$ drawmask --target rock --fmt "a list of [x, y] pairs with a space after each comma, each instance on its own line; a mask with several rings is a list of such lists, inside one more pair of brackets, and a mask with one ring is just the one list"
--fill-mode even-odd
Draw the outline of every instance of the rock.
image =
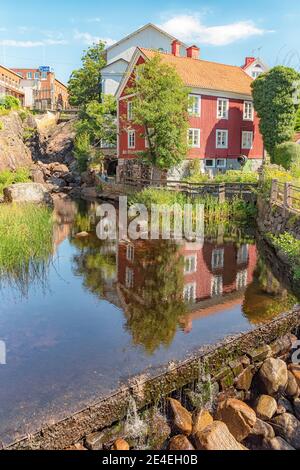
[[180, 450], [184, 451], [195, 450], [195, 449], [191, 443], [185, 435], [177, 435], [173, 437], [170, 440], [168, 448], [170, 450]]
[[257, 418], [254, 426], [251, 431], [251, 432], [248, 437], [255, 436], [261, 436], [265, 438], [272, 438], [276, 435], [271, 425], [258, 418]]
[[45, 183], [44, 173], [37, 167], [33, 169], [32, 168], [31, 174], [31, 178], [34, 183], [38, 183], [43, 184]]
[[230, 361], [229, 365], [235, 377], [242, 373], [243, 369], [243, 364], [239, 361], [240, 360]]
[[247, 391], [250, 389], [253, 377], [253, 373], [254, 367], [250, 365], [243, 370], [241, 374], [236, 377], [235, 381], [235, 385], [238, 390], [242, 390]]
[[65, 186], [65, 182], [63, 178], [56, 177], [52, 176], [49, 180], [50, 184], [54, 184], [52, 185], [57, 186], [60, 188], [63, 188], [61, 187]]
[[123, 451], [124, 450], [130, 450], [129, 444], [124, 439], [120, 438], [116, 440], [115, 440], [112, 446], [111, 450]]
[[300, 387], [300, 365], [294, 364], [289, 364], [288, 368], [291, 373], [292, 373], [296, 380], [298, 387]]
[[171, 429], [167, 422], [167, 418], [161, 414], [156, 410], [147, 421], [148, 425], [148, 441], [151, 445], [151, 449], [159, 450], [163, 448], [165, 442], [171, 434]]
[[293, 398], [298, 396], [299, 394], [299, 387], [295, 376], [289, 369], [288, 371], [288, 380], [287, 385], [285, 391], [285, 393], [288, 397]]
[[280, 436], [276, 437], [263, 439], [263, 448], [267, 450], [294, 450], [296, 449], [289, 444], [283, 439]]
[[229, 398], [219, 404], [216, 415], [218, 420], [223, 421], [227, 426], [230, 432], [237, 440], [237, 441], [241, 441], [247, 437], [251, 431], [255, 424], [256, 420], [256, 415], [254, 411], [245, 403], [237, 399], [233, 398]]
[[267, 358], [271, 356], [272, 352], [271, 347], [268, 345], [264, 345], [251, 351], [246, 353], [251, 357], [251, 358], [253, 362], [258, 362], [263, 361]]
[[234, 382], [234, 376], [232, 371], [230, 370], [228, 374], [222, 378], [221, 377], [220, 382], [221, 390], [226, 390], [233, 386]]
[[300, 420], [300, 400], [299, 398], [295, 398], [297, 399], [294, 399], [293, 403], [294, 409], [295, 414], [298, 420]]
[[67, 448], [66, 450], [77, 451], [84, 451], [89, 450], [82, 445], [83, 444], [77, 443]]
[[205, 427], [209, 425], [213, 422], [213, 418], [209, 411], [205, 410], [201, 410], [201, 411], [196, 412], [193, 417], [193, 428], [192, 430], [193, 434], [202, 431]]
[[89, 233], [85, 231], [81, 232], [80, 232], [75, 235], [75, 238], [79, 238], [77, 239], [89, 237]]
[[254, 408], [257, 415], [257, 416], [263, 420], [268, 420], [272, 418], [275, 414], [277, 410], [277, 404], [276, 400], [272, 397], [268, 395], [261, 395], [258, 399], [255, 408]]
[[287, 353], [291, 349], [292, 343], [292, 339], [290, 334], [287, 334], [287, 335], [280, 337], [277, 339], [270, 345], [274, 356], [278, 356], [282, 354]]
[[[290, 401], [286, 398], [282, 396], [278, 400], [278, 407], [280, 407], [285, 410], [283, 412], [283, 413], [287, 412], [289, 413], [293, 413], [293, 407]], [[277, 410], [277, 414], [282, 414], [280, 411], [279, 413], [277, 408]]]
[[86, 187], [81, 189], [81, 197], [86, 198], [96, 198], [98, 196], [98, 192], [96, 188], [97, 187]]
[[89, 170], [84, 172], [81, 174], [81, 181], [87, 185], [88, 186], [94, 186], [98, 184], [99, 184], [99, 180], [96, 175], [96, 172], [92, 171], [93, 170]]
[[196, 449], [201, 450], [215, 450], [219, 451], [224, 450], [245, 450], [244, 446], [239, 443], [230, 432], [226, 424], [220, 421], [214, 421], [214, 422], [201, 431], [195, 434], [194, 438], [196, 447]]
[[4, 194], [4, 201], [7, 202], [35, 203], [39, 204], [44, 203], [49, 205], [53, 204], [52, 198], [49, 192], [42, 184], [36, 183], [17, 183], [4, 188], [3, 192]]
[[175, 427], [181, 432], [186, 435], [190, 435], [192, 432], [192, 418], [191, 413], [182, 406], [179, 401], [175, 400], [176, 399], [169, 398], [168, 400], [171, 406], [171, 407], [173, 414], [174, 420], [173, 422]]
[[105, 436], [103, 432], [95, 432], [86, 436], [85, 443], [86, 447], [91, 450], [100, 450], [103, 448], [104, 438]]
[[281, 437], [289, 443], [289, 444], [297, 449], [300, 449], [300, 423], [296, 417], [289, 413], [284, 413], [284, 414], [277, 416], [273, 418], [271, 423], [275, 432], [275, 434]]
[[280, 359], [276, 359], [271, 357], [265, 360], [259, 371], [259, 377], [263, 390], [269, 395], [273, 395], [284, 390], [287, 383], [288, 378], [287, 369], [286, 363]]

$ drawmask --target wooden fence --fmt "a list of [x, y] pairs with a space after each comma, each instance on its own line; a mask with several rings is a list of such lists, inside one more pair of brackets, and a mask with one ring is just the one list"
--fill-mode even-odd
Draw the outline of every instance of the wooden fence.
[[300, 213], [300, 187], [295, 186], [288, 182], [284, 183], [280, 182], [273, 178], [271, 189], [271, 203], [279, 206], [287, 210], [292, 210], [296, 212]]
[[190, 197], [205, 196], [210, 195], [218, 198], [220, 202], [224, 202], [227, 199], [232, 199], [236, 197], [242, 198], [246, 200], [253, 200], [253, 198], [256, 194], [257, 183], [215, 183], [211, 182], [199, 183], [194, 183], [185, 181], [163, 180], [155, 180], [124, 178], [122, 182], [124, 187], [129, 187], [132, 189], [140, 190], [147, 187], [170, 190], [171, 191], [180, 192], [189, 195]]

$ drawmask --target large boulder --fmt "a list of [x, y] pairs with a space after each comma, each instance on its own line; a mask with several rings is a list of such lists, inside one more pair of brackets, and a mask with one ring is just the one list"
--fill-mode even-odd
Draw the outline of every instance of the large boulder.
[[176, 435], [170, 439], [169, 446], [168, 445], [169, 450], [175, 450], [190, 451], [195, 450], [193, 446], [186, 436], [184, 435]]
[[295, 378], [299, 388], [300, 386], [300, 365], [296, 364], [289, 364], [289, 370], [293, 375]]
[[271, 438], [275, 437], [275, 433], [271, 425], [258, 418], [257, 417], [254, 427], [253, 427], [249, 436], [250, 437], [254, 436], [258, 436], [266, 438]]
[[298, 398], [296, 398], [293, 403], [294, 407], [294, 411], [296, 416], [299, 421], [300, 419], [300, 399]]
[[240, 400], [233, 398], [229, 398], [218, 405], [217, 413], [216, 415], [218, 420], [223, 421], [227, 426], [231, 434], [239, 441], [244, 440], [249, 434], [253, 428], [255, 424], [256, 420], [256, 415], [253, 409], [252, 409], [245, 403]]
[[128, 442], [121, 438], [115, 440], [112, 446], [111, 450], [115, 450], [119, 451], [130, 450], [130, 448]]
[[272, 418], [276, 412], [277, 410], [277, 404], [276, 400], [272, 397], [268, 395], [261, 395], [258, 399], [255, 407], [255, 411], [258, 417], [262, 419], [263, 420], [268, 420]]
[[53, 203], [52, 198], [49, 192], [42, 184], [36, 183], [17, 183], [4, 188], [3, 192], [4, 196], [4, 201], [7, 202], [30, 203], [35, 203], [39, 204], [44, 203], [50, 205]]
[[290, 397], [288, 398], [293, 398], [298, 396], [299, 394], [299, 387], [297, 382], [296, 377], [292, 372], [291, 370], [288, 370], [288, 380], [287, 385], [285, 391], [286, 396]]
[[279, 436], [271, 438], [267, 438], [263, 440], [263, 449], [268, 450], [295, 450], [295, 448], [293, 447], [287, 442]]
[[272, 425], [275, 431], [275, 435], [282, 437], [286, 441], [293, 447], [300, 450], [300, 422], [296, 417], [289, 413], [285, 413], [272, 419]]
[[287, 384], [288, 379], [287, 366], [283, 360], [270, 357], [265, 360], [259, 371], [259, 377], [263, 391], [269, 395], [274, 395], [284, 390]]
[[244, 446], [239, 443], [230, 432], [226, 424], [220, 421], [214, 421], [214, 422], [201, 431], [195, 434], [194, 437], [196, 449], [201, 450], [215, 450], [219, 451], [226, 450], [245, 450]]
[[205, 410], [201, 410], [196, 412], [193, 417], [193, 434], [194, 434], [201, 431], [213, 422], [213, 418], [209, 411]]
[[179, 401], [175, 400], [176, 399], [168, 398], [171, 407], [174, 419], [173, 418], [173, 423], [176, 429], [177, 429], [181, 432], [186, 435], [190, 435], [192, 432], [192, 417], [191, 413], [182, 406]]

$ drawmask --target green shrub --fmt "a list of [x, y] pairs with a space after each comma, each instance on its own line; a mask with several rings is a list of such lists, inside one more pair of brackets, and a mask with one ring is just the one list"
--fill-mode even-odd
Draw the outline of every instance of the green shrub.
[[83, 132], [83, 133], [77, 135], [75, 139], [74, 148], [74, 155], [77, 160], [79, 169], [82, 172], [86, 170], [87, 168], [91, 152], [90, 138], [88, 133], [87, 132]]
[[7, 170], [0, 172], [0, 194], [2, 194], [4, 188], [14, 183], [22, 183], [29, 182], [30, 180], [30, 172], [28, 169], [24, 168], [19, 168], [14, 172]]
[[19, 99], [15, 97], [10, 95], [6, 95], [5, 97], [0, 100], [0, 109], [9, 110], [15, 110], [20, 108], [20, 101]]
[[280, 165], [287, 170], [291, 170], [293, 166], [295, 170], [300, 168], [300, 145], [294, 142], [284, 142], [276, 147], [274, 151], [274, 157], [273, 159], [275, 164]]
[[194, 173], [186, 180], [193, 183], [203, 183], [207, 182], [218, 183], [224, 182], [231, 183], [239, 183], [237, 182], [246, 183], [257, 183], [258, 179], [258, 173], [248, 170], [249, 171], [241, 170], [229, 170], [224, 173], [217, 173], [212, 180], [208, 174], [202, 174], [199, 172]]
[[296, 280], [300, 280], [300, 240], [296, 239], [293, 235], [288, 232], [283, 233], [278, 236], [268, 234], [268, 238], [276, 248], [284, 253], [288, 258], [291, 264], [291, 267], [293, 271], [294, 277]]

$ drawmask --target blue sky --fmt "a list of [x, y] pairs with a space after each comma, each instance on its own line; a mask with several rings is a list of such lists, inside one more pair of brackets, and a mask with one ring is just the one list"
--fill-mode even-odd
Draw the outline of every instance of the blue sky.
[[36, 67], [42, 65], [49, 65], [54, 67], [58, 78], [66, 82], [72, 70], [80, 66], [80, 59], [82, 52], [89, 44], [98, 39], [105, 39], [109, 45], [148, 22], [155, 23], [187, 43], [196, 43], [201, 49], [201, 55], [204, 59], [240, 65], [246, 55], [259, 55], [271, 66], [278, 64], [290, 65], [300, 70], [300, 0], [252, 0], [248, 2], [239, 0], [215, 0], [163, 1], [153, 0], [145, 2], [134, 0], [115, 0], [111, 2], [96, 0], [51, 0], [47, 2], [32, 0], [14, 1], [0, 0], [0, 62], [9, 67]]

